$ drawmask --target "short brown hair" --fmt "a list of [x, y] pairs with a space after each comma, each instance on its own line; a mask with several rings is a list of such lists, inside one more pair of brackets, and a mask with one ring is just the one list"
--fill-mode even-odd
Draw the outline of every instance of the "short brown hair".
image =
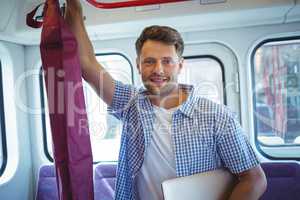
[[144, 44], [147, 40], [152, 40], [162, 42], [168, 45], [174, 45], [178, 56], [181, 57], [183, 53], [184, 47], [184, 43], [182, 38], [179, 32], [176, 30], [172, 28], [167, 26], [162, 26], [154, 25], [152, 26], [146, 27], [142, 32], [135, 44], [137, 56], [139, 56], [141, 52], [141, 50]]

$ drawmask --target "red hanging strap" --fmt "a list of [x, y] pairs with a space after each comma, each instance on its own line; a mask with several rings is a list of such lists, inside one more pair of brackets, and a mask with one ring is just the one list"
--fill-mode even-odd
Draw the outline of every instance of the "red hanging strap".
[[40, 48], [43, 70], [44, 70], [45, 82], [48, 99], [49, 113], [53, 145], [53, 150], [56, 172], [57, 186], [60, 200], [94, 200], [93, 183], [93, 161], [89, 133], [87, 124], [87, 115], [85, 110], [85, 106], [82, 83], [82, 77], [76, 39], [68, 27], [61, 15], [58, 0], [47, 0], [44, 9], [43, 29], [42, 30]]
[[41, 4], [40, 4], [33, 10], [29, 13], [27, 14], [26, 19], [26, 24], [29, 26], [33, 28], [40, 28], [43, 24], [43, 22], [41, 21], [36, 20], [38, 19], [34, 19], [34, 17], [37, 11], [43, 3]]

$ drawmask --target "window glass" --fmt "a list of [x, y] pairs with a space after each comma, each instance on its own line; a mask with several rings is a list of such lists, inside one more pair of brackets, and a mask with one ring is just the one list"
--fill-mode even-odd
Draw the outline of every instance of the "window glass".
[[[87, 115], [92, 148], [94, 162], [105, 161], [118, 161], [118, 156], [120, 144], [121, 122], [111, 115], [107, 114], [107, 106], [91, 87], [83, 80], [85, 98]], [[124, 83], [133, 83], [132, 70], [132, 66], [127, 58], [120, 54], [100, 54], [102, 55], [97, 55], [97, 59], [106, 70], [112, 75], [114, 79], [122, 81]], [[45, 114], [46, 118], [47, 148], [52, 158], [53, 156], [52, 147], [51, 132], [49, 118], [48, 114]], [[45, 112], [48, 113], [47, 106], [45, 106]], [[46, 97], [46, 94], [43, 95]]]
[[[281, 147], [280, 151], [283, 152], [285, 147], [294, 147], [300, 145], [300, 62], [300, 39], [290, 40], [266, 42], [258, 48], [254, 54], [253, 64], [254, 78], [253, 84], [254, 98], [254, 118], [258, 144], [262, 147]], [[270, 155], [277, 155], [276, 150], [274, 150], [266, 153]], [[293, 156], [287, 152], [287, 154], [281, 154], [281, 156]]]
[[195, 94], [210, 99], [214, 102], [224, 104], [223, 79], [223, 73], [221, 63], [215, 57], [205, 57], [186, 57], [185, 60], [184, 66], [179, 77], [179, 82], [194, 85], [195, 89]]

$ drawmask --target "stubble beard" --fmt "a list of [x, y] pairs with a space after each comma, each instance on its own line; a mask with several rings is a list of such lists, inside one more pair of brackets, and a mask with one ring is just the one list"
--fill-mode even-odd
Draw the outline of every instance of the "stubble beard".
[[178, 88], [178, 84], [176, 80], [177, 79], [169, 79], [164, 85], [160, 87], [153, 85], [150, 80], [148, 80], [144, 81], [144, 85], [147, 90], [147, 92], [150, 97], [163, 98], [168, 96], [173, 93], [173, 91], [177, 89]]

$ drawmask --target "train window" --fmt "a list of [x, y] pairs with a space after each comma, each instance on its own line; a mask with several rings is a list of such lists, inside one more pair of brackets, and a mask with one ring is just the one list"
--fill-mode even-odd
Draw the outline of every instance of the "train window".
[[[86, 109], [88, 117], [88, 125], [90, 133], [91, 143], [93, 155], [94, 163], [98, 162], [109, 161], [117, 161], [118, 157], [119, 149], [120, 144], [121, 122], [111, 115], [107, 114], [107, 107], [105, 103], [100, 99], [92, 88], [83, 80], [83, 84], [86, 104]], [[133, 83], [133, 70], [132, 66], [127, 58], [121, 54], [117, 53], [111, 53], [107, 54], [97, 54], [97, 59], [108, 72], [112, 75], [114, 79], [122, 81], [124, 83]], [[52, 144], [50, 124], [48, 115], [45, 115], [45, 125], [46, 138], [46, 150], [45, 152], [48, 158], [52, 161], [53, 154], [52, 149]], [[45, 113], [48, 113], [46, 105], [45, 107]], [[46, 98], [45, 99], [45, 103], [47, 103]], [[46, 95], [44, 92], [44, 98]]]
[[3, 96], [2, 83], [2, 71], [1, 60], [0, 62], [0, 110], [1, 108], [0, 117], [0, 176], [2, 175], [5, 169], [6, 165], [7, 156], [6, 141], [5, 129], [4, 114]]
[[184, 66], [181, 73], [179, 77], [179, 82], [184, 83], [190, 84], [194, 85], [196, 94], [212, 100], [213, 101], [219, 103], [225, 103], [224, 99], [223, 88], [224, 88], [223, 83], [223, 76], [222, 63], [216, 58], [212, 56], [199, 56], [197, 57], [193, 56], [191, 57], [185, 57], [185, 61]]
[[300, 137], [300, 39], [296, 39], [274, 40], [266, 41], [259, 45], [253, 55], [253, 75], [254, 123], [258, 147], [267, 155], [273, 157], [287, 157], [292, 158], [299, 157]]

